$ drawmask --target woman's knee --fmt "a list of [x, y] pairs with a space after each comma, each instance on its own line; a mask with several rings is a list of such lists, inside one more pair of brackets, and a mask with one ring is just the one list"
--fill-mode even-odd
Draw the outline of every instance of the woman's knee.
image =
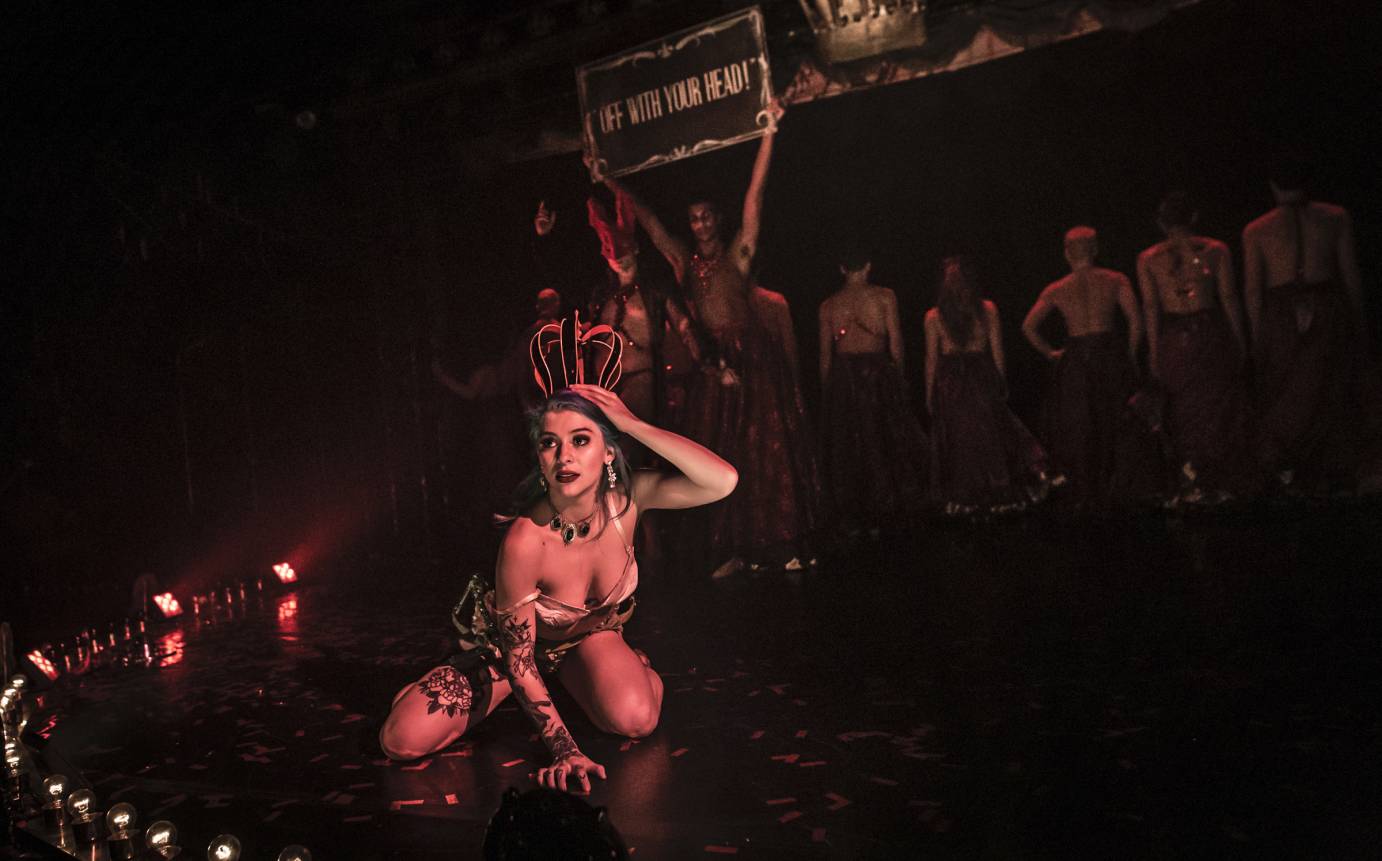
[[396, 698], [392, 709], [379, 733], [380, 749], [392, 760], [410, 760], [426, 756], [448, 745], [462, 734], [475, 719], [476, 713], [482, 718], [493, 694], [490, 684], [475, 692], [467, 678], [447, 665], [435, 669], [405, 690]]
[[644, 692], [627, 692], [607, 711], [604, 729], [612, 733], [632, 738], [643, 738], [649, 736], [656, 729], [660, 716], [660, 704], [655, 700], [650, 691]]
[[433, 748], [421, 743], [422, 739], [416, 738], [414, 733], [409, 732], [405, 721], [398, 719], [398, 714], [396, 709], [386, 721], [379, 734], [379, 744], [382, 751], [389, 759], [397, 761], [406, 761], [420, 758], [432, 752]]

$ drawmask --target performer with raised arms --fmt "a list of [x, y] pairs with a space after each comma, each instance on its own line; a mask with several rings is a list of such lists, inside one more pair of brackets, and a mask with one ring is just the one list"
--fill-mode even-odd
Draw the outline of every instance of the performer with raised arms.
[[726, 241], [720, 208], [704, 198], [694, 198], [688, 208], [688, 221], [696, 242], [694, 251], [665, 228], [659, 218], [616, 180], [604, 180], [616, 194], [629, 194], [640, 222], [685, 287], [694, 317], [708, 334], [708, 350], [689, 392], [684, 427], [688, 435], [730, 460], [753, 466], [742, 473], [739, 490], [723, 505], [710, 509], [707, 533], [692, 543], [713, 553], [714, 577], [741, 570], [746, 561], [775, 564], [786, 558], [786, 569], [802, 568], [802, 542], [819, 524], [822, 495], [813, 435], [787, 360], [752, 308], [749, 276], [757, 250], [764, 196], [781, 104], [773, 103], [768, 131], [762, 138], [744, 199], [740, 228]]

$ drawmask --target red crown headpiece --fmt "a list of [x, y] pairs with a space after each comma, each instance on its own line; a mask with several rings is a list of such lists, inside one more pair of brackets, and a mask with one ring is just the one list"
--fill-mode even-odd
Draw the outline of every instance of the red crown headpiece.
[[550, 323], [537, 330], [530, 342], [530, 355], [536, 380], [545, 397], [577, 383], [589, 383], [612, 390], [620, 380], [623, 340], [611, 326], [603, 324], [591, 327], [582, 334], [578, 312], [558, 323]]
[[611, 222], [607, 207], [593, 197], [589, 198], [587, 203], [589, 224], [596, 232], [600, 239], [602, 255], [609, 260], [616, 260], [637, 250], [636, 230], [637, 220], [633, 202], [627, 192], [619, 191], [615, 193], [615, 220]]

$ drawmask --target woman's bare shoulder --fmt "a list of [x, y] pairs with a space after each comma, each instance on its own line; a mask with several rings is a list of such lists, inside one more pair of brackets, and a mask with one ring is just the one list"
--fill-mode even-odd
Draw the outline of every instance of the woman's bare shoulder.
[[534, 517], [529, 513], [516, 518], [507, 526], [500, 550], [500, 570], [506, 565], [529, 563], [538, 560], [545, 551], [546, 543], [546, 532]]

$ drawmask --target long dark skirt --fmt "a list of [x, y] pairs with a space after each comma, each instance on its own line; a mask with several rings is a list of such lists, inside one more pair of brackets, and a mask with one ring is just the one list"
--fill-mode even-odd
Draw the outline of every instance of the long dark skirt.
[[1043, 434], [1055, 468], [1069, 478], [1071, 497], [1080, 503], [1097, 505], [1132, 501], [1162, 493], [1166, 488], [1165, 463], [1155, 438], [1131, 416], [1127, 403], [1133, 389], [1133, 373], [1122, 339], [1110, 332], [1068, 338], [1062, 356], [1055, 362], [1043, 410]]
[[1006, 387], [988, 351], [973, 351], [941, 355], [938, 361], [933, 388], [930, 470], [931, 496], [935, 502], [971, 505], [995, 505], [1023, 500], [1027, 488], [1033, 486], [1046, 466], [1046, 453], [1025, 425], [1011, 411], [1006, 402]]
[[1250, 406], [1247, 389], [1240, 370], [1242, 362], [1228, 326], [1219, 308], [1181, 315], [1162, 315], [1158, 342], [1159, 377], [1167, 395], [1165, 429], [1170, 439], [1174, 466], [1189, 464], [1198, 478], [1198, 484], [1208, 489], [1245, 493], [1259, 489], [1261, 482], [1249, 445]]
[[704, 509], [703, 552], [719, 562], [736, 555], [757, 558], [763, 551], [794, 545], [821, 524], [823, 503], [815, 435], [809, 423], [802, 397], [784, 357], [755, 318], [745, 328], [734, 333], [716, 333], [717, 346], [737, 381], [718, 369], [703, 370], [692, 379], [684, 423], [687, 435], [729, 461], [739, 472], [738, 486], [728, 499]]
[[1307, 488], [1347, 481], [1352, 475], [1358, 459], [1359, 427], [1357, 321], [1340, 285], [1334, 281], [1317, 284], [1287, 285], [1265, 291], [1257, 366], [1257, 392], [1261, 416], [1257, 450], [1265, 468], [1275, 470], [1294, 469], [1299, 484]]
[[887, 517], [907, 513], [921, 504], [925, 488], [928, 441], [909, 403], [902, 378], [888, 353], [835, 354], [824, 391], [823, 456], [836, 516], [844, 523], [856, 525], [876, 524]]

